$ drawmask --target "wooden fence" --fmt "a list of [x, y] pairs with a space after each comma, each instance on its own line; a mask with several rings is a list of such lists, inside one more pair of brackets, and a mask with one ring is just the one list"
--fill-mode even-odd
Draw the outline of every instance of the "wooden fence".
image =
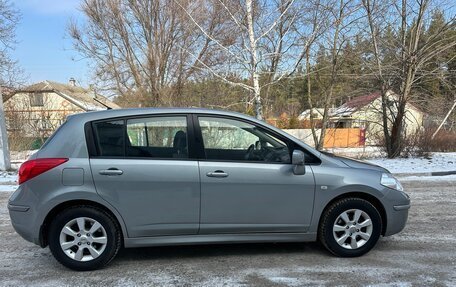
[[324, 146], [325, 148], [342, 147], [344, 148], [349, 147], [360, 147], [365, 145], [365, 130], [358, 128], [328, 128], [325, 133]]

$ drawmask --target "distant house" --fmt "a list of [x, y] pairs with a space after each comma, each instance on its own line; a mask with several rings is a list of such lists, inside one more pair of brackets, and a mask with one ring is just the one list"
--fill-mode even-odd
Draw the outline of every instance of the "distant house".
[[90, 111], [94, 111], [120, 108], [118, 105], [91, 90], [76, 85], [75, 79], [70, 79], [69, 83], [65, 84], [49, 81], [39, 82], [10, 93], [3, 99], [7, 128], [10, 133], [15, 133], [22, 137], [46, 138], [61, 124], [62, 124], [67, 116], [72, 114]]
[[312, 110], [310, 109], [304, 110], [298, 117], [299, 120], [308, 120], [312, 119], [319, 120], [323, 119], [324, 108], [312, 108]]
[[[376, 92], [370, 94], [352, 98], [340, 106], [335, 108], [329, 108], [328, 113], [329, 117], [325, 137], [324, 147], [355, 147], [367, 144], [377, 144], [379, 139], [383, 138], [382, 100], [380, 92]], [[323, 116], [324, 108], [313, 108], [312, 111], [308, 109], [304, 111], [299, 115], [299, 120], [305, 124], [301, 124], [305, 127], [298, 131], [288, 130], [288, 131], [307, 143], [312, 144], [313, 139], [309, 130], [310, 126], [308, 123], [313, 118], [316, 127], [320, 129]], [[425, 113], [411, 103], [407, 103], [405, 109], [405, 127], [404, 132], [407, 134], [413, 134], [423, 127], [423, 120]], [[390, 120], [387, 124], [391, 125], [392, 114], [397, 114], [398, 95], [391, 91], [387, 91], [387, 98], [388, 112]]]
[[[383, 126], [382, 119], [382, 101], [380, 92], [374, 93], [362, 96], [356, 97], [346, 102], [331, 112], [330, 125], [335, 128], [364, 128], [366, 131], [366, 137], [368, 138], [382, 133]], [[405, 131], [408, 135], [414, 133], [423, 126], [423, 122], [424, 112], [411, 103], [407, 103], [405, 109]], [[393, 114], [397, 113], [397, 101], [398, 97], [393, 91], [388, 91], [387, 95], [388, 113]]]

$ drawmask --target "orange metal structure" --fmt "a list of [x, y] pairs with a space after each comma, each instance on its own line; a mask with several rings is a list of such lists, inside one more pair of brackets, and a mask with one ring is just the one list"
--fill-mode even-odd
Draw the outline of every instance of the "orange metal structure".
[[358, 128], [328, 128], [325, 133], [324, 146], [325, 148], [342, 147], [346, 148], [347, 147], [360, 147], [365, 145], [365, 130]]

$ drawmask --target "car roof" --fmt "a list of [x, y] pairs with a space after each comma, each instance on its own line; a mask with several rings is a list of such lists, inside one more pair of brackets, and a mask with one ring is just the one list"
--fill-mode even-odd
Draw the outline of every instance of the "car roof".
[[240, 113], [220, 110], [199, 108], [127, 108], [125, 109], [115, 109], [100, 111], [86, 112], [70, 115], [69, 114], [68, 119], [81, 121], [83, 122], [113, 118], [135, 116], [159, 114], [204, 114], [221, 115], [232, 116], [242, 118], [261, 123], [261, 122], [254, 118], [250, 116]]

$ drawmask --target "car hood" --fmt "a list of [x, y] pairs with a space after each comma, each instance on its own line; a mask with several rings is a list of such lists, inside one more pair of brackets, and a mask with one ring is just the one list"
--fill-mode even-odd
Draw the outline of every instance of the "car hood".
[[326, 152], [322, 152], [323, 154], [332, 158], [340, 161], [349, 167], [353, 168], [362, 169], [377, 170], [375, 171], [385, 172], [389, 173], [390, 172], [386, 169], [380, 166], [364, 161], [350, 158], [341, 156], [337, 156], [331, 153]]

